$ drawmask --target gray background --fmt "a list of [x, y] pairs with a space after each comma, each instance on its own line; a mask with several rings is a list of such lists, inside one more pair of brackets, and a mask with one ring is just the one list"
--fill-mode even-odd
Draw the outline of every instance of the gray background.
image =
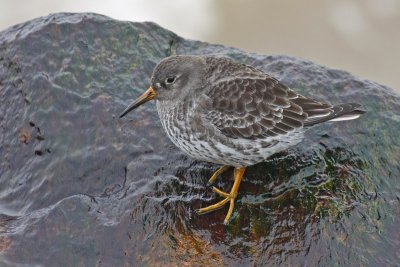
[[25, 1], [21, 0], [8, 1], [0, 0], [0, 30], [21, 22], [56, 12], [94, 12], [110, 16], [116, 19], [134, 21], [154, 21], [184, 37], [214, 43], [219, 43], [240, 48], [247, 51], [265, 54], [285, 54], [304, 58], [326, 66], [347, 70], [357, 75], [382, 83], [400, 91], [399, 60], [400, 62], [400, 1], [396, 0], [306, 0], [302, 1], [294, 0], [249, 0], [170, 0], [166, 1], [156, 0], [107, 0], [103, 1], [89, 0], [72, 0], [68, 1], [38, 0]]

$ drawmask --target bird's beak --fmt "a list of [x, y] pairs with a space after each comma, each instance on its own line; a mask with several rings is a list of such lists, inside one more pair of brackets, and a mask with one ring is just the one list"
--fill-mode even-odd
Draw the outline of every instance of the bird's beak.
[[141, 96], [134, 101], [121, 113], [119, 117], [121, 118], [134, 109], [148, 101], [153, 99], [157, 97], [157, 94], [152, 87], [149, 87]]

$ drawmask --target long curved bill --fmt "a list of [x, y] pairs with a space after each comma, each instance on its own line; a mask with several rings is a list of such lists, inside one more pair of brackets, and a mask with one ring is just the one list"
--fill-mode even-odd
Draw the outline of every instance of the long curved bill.
[[148, 101], [153, 99], [157, 97], [157, 94], [152, 87], [149, 87], [141, 96], [134, 101], [121, 113], [119, 117], [121, 118], [134, 109]]

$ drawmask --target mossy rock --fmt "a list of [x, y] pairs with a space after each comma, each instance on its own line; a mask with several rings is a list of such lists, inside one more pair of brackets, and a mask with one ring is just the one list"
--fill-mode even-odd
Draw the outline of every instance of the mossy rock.
[[[0, 33], [0, 117], [0, 265], [93, 266], [230, 265], [348, 265], [379, 266], [399, 263], [400, 226], [400, 96], [389, 88], [354, 76], [346, 72], [327, 68], [305, 60], [286, 56], [265, 56], [246, 53], [234, 48], [183, 39], [153, 23], [122, 22], [94, 14], [54, 14], [12, 27]], [[206, 185], [209, 177], [218, 166], [188, 158], [168, 140], [161, 127], [154, 104], [146, 104], [122, 120], [117, 117], [125, 106], [148, 87], [151, 73], [157, 62], [171, 54], [211, 54], [228, 57], [257, 67], [276, 77], [298, 92], [333, 103], [354, 102], [362, 104], [367, 113], [357, 120], [338, 123], [326, 123], [307, 132], [304, 142], [272, 157], [267, 162], [248, 168], [238, 198], [230, 225], [222, 224], [227, 208], [198, 217], [193, 210], [219, 200]], [[227, 172], [217, 182], [218, 188], [227, 189], [232, 185], [232, 172]]]

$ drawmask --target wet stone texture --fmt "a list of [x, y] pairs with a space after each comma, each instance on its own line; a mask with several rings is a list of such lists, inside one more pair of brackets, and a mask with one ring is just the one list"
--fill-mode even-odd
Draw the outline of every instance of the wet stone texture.
[[[400, 263], [400, 96], [385, 86], [303, 60], [285, 56], [266, 56], [251, 54], [232, 48], [183, 39], [155, 24], [122, 22], [95, 14], [56, 14], [17, 25], [0, 33], [0, 266], [209, 266], [318, 265], [388, 266]], [[271, 74], [301, 93], [334, 103], [358, 101], [368, 112], [360, 119], [348, 122], [330, 123], [314, 128], [307, 133], [303, 143], [271, 157], [269, 161], [249, 168], [241, 187], [233, 216], [229, 226], [222, 223], [228, 207], [200, 217], [194, 214], [195, 209], [220, 200], [206, 185], [208, 179], [218, 166], [188, 158], [168, 140], [163, 132], [153, 103], [146, 104], [122, 119], [117, 116], [129, 102], [141, 94], [148, 86], [152, 69], [158, 61], [171, 54], [215, 54], [253, 65]], [[226, 172], [217, 182], [218, 187], [227, 191], [232, 184], [232, 172]]]

